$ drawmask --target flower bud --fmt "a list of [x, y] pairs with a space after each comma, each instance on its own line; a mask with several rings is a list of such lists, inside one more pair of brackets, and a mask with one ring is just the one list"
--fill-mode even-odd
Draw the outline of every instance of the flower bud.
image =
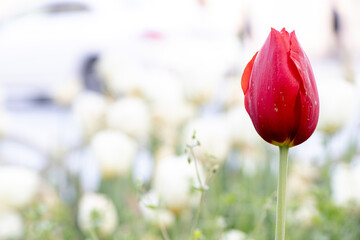
[[144, 101], [139, 98], [127, 97], [118, 100], [110, 107], [107, 113], [107, 123], [109, 127], [122, 131], [128, 135], [137, 139], [141, 139], [146, 138], [150, 130], [150, 122], [149, 111]]
[[0, 208], [6, 207], [11, 207], [20, 209], [26, 207], [32, 202], [39, 191], [40, 181], [39, 175], [35, 172], [21, 167], [9, 166], [0, 166]]
[[114, 233], [118, 222], [117, 214], [116, 209], [112, 201], [105, 196], [106, 195], [91, 193], [87, 193], [81, 198], [79, 203], [78, 218], [78, 223], [81, 230], [85, 233], [91, 230], [96, 231], [100, 236], [104, 237], [109, 236]]
[[131, 168], [135, 157], [136, 151], [136, 145], [135, 141], [130, 138], [122, 132], [113, 130], [105, 130], [98, 133], [93, 137], [91, 144], [91, 148], [99, 164], [100, 169], [104, 178], [109, 178], [113, 177], [122, 176], [128, 174]]
[[0, 210], [0, 239], [23, 239], [24, 231], [24, 224], [22, 216], [17, 212], [10, 210], [6, 210], [2, 209], [4, 210]]
[[260, 51], [256, 53], [246, 67], [243, 74], [241, 82], [242, 88], [245, 95], [245, 107], [251, 118], [255, 128], [259, 135], [266, 141], [272, 144], [280, 146], [284, 145], [291, 147], [300, 144], [309, 138], [315, 130], [318, 121], [319, 113], [319, 99], [314, 76], [309, 60], [300, 45], [297, 39], [294, 31], [289, 34], [284, 28], [280, 32], [271, 28], [271, 32]]
[[101, 95], [94, 92], [87, 91], [89, 92], [83, 92], [76, 97], [73, 103], [72, 109], [74, 116], [75, 120], [79, 123], [83, 131], [84, 137], [89, 137], [98, 131], [104, 128], [105, 112], [106, 114], [107, 104], [106, 99]]
[[156, 224], [160, 227], [169, 227], [173, 225], [175, 221], [175, 216], [172, 212], [165, 208], [161, 207], [159, 196], [153, 191], [151, 191], [142, 196], [142, 197], [139, 204], [140, 210], [144, 218], [148, 221]]
[[192, 139], [195, 130], [196, 140], [200, 141], [200, 146], [194, 148], [194, 150], [196, 157], [204, 162], [209, 162], [213, 164], [223, 163], [226, 159], [230, 150], [231, 145], [230, 134], [228, 126], [225, 117], [221, 116], [217, 117], [207, 117], [196, 119], [188, 123], [185, 129], [185, 137], [184, 142], [189, 143]]
[[[154, 179], [155, 192], [159, 195], [160, 201], [165, 204], [163, 205], [167, 208], [171, 210], [176, 213], [178, 213], [186, 209], [191, 206], [192, 200], [198, 196], [196, 193], [192, 194], [192, 187], [199, 187], [199, 183], [197, 178], [195, 169], [194, 162], [188, 163], [186, 156], [171, 156], [159, 160], [158, 164], [156, 167]], [[203, 182], [203, 178], [204, 174], [200, 164], [198, 162], [199, 175]]]

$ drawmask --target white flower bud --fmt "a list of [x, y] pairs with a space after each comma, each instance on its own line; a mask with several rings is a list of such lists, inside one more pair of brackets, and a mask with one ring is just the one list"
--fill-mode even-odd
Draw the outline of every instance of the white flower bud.
[[[193, 160], [189, 165], [186, 156], [171, 156], [158, 161], [155, 171], [154, 182], [154, 187], [155, 193], [159, 195], [160, 200], [164, 205], [166, 207], [177, 213], [182, 211], [186, 209], [191, 205], [194, 198], [198, 196], [197, 192], [196, 190], [193, 196], [192, 189], [194, 186], [199, 187], [200, 185], [196, 175], [196, 171]], [[203, 169], [198, 161], [199, 175], [202, 181], [204, 180], [204, 176]]]
[[109, 178], [119, 176], [123, 176], [129, 173], [133, 163], [135, 156], [137, 147], [135, 141], [130, 138], [122, 132], [114, 130], [105, 130], [96, 134], [93, 138], [91, 142], [91, 148], [99, 164], [100, 169], [104, 178]]
[[23, 239], [24, 231], [24, 224], [22, 216], [17, 212], [10, 210], [0, 210], [0, 239]]
[[78, 209], [78, 223], [81, 230], [85, 233], [91, 230], [96, 231], [100, 236], [104, 237], [109, 236], [115, 232], [118, 223], [118, 219], [116, 209], [112, 201], [105, 196], [106, 195], [91, 193], [87, 193], [80, 199]]
[[196, 132], [196, 139], [200, 141], [200, 146], [194, 148], [195, 153], [197, 158], [203, 161], [207, 161], [211, 163], [216, 164], [221, 163], [225, 161], [230, 150], [231, 145], [230, 138], [230, 134], [228, 126], [226, 121], [224, 117], [206, 117], [193, 120], [186, 126], [185, 131], [185, 136], [183, 141], [188, 144], [192, 139], [194, 131]]
[[151, 191], [142, 196], [142, 197], [139, 204], [140, 210], [144, 218], [148, 221], [156, 224], [160, 227], [169, 227], [173, 225], [175, 221], [175, 215], [170, 211], [160, 206], [159, 196], [153, 191]]
[[151, 110], [153, 125], [153, 133], [155, 137], [164, 141], [169, 145], [176, 145], [179, 140], [179, 130], [182, 125], [194, 114], [195, 108], [190, 104], [184, 101], [179, 99], [180, 100], [170, 100], [158, 101], [154, 102], [151, 106]]
[[5, 208], [9, 207], [22, 208], [28, 206], [34, 199], [39, 190], [40, 180], [39, 175], [35, 172], [31, 170], [20, 167], [12, 166], [0, 166], [0, 208], [5, 207]]
[[190, 118], [194, 114], [195, 108], [190, 104], [185, 102], [184, 99], [178, 99], [176, 100], [169, 100], [159, 101], [155, 102], [152, 106], [152, 116], [154, 123], [161, 127], [165, 124], [174, 128], [175, 128]]
[[222, 240], [251, 240], [251, 239], [247, 237], [247, 235], [243, 232], [239, 230], [233, 229], [232, 229], [225, 232], [223, 233], [221, 239]]
[[216, 94], [216, 92], [218, 89], [221, 79], [220, 77], [215, 77], [210, 75], [198, 73], [193, 74], [195, 75], [191, 75], [184, 78], [184, 90], [186, 99], [187, 99], [193, 103], [199, 105], [203, 104], [210, 101]]
[[110, 92], [116, 95], [135, 95], [139, 93], [141, 88], [141, 82], [146, 80], [146, 76], [143, 70], [139, 64], [129, 59], [128, 57], [124, 56], [125, 54], [122, 49], [118, 49], [114, 51], [108, 51], [104, 53], [99, 62], [97, 69], [100, 75], [101, 76]]
[[132, 137], [138, 139], [142, 139], [146, 137], [149, 133], [150, 129], [150, 122], [149, 111], [144, 101], [139, 98], [128, 97], [117, 100], [110, 108], [107, 113], [107, 123], [109, 127], [122, 131]]
[[143, 81], [142, 87], [142, 91], [145, 98], [151, 103], [160, 103], [166, 101], [171, 102], [178, 101], [182, 99], [184, 95], [184, 90], [179, 79], [176, 77], [174, 75], [156, 71], [154, 72], [150, 72], [147, 76], [146, 81]]
[[319, 212], [316, 206], [316, 202], [315, 200], [311, 198], [308, 198], [303, 201], [302, 201], [300, 206], [294, 213], [294, 220], [304, 226], [311, 226], [314, 218], [315, 217], [319, 214]]
[[83, 92], [76, 97], [73, 103], [72, 109], [74, 116], [75, 120], [80, 124], [83, 130], [86, 137], [88, 137], [92, 135], [103, 128], [104, 128], [105, 124], [105, 115], [107, 107], [107, 103], [105, 98], [101, 95], [94, 92], [86, 91], [88, 92]]

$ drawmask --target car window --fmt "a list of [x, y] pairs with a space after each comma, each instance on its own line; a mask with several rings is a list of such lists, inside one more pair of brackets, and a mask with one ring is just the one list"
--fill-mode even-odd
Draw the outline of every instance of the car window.
[[48, 13], [49, 14], [56, 14], [71, 13], [78, 12], [89, 11], [90, 9], [90, 7], [83, 3], [79, 2], [59, 2], [57, 3], [53, 3], [48, 5], [43, 8], [44, 12]]

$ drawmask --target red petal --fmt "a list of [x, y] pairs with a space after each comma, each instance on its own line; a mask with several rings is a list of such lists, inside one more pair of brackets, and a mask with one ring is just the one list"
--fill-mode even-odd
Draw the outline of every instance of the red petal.
[[282, 34], [274, 29], [272, 30], [257, 56], [252, 68], [251, 77], [245, 97], [245, 106], [252, 120], [256, 130], [262, 138], [271, 143], [284, 144], [295, 136], [298, 128], [298, 116], [295, 110], [300, 86], [299, 82], [300, 80], [295, 66], [291, 67], [288, 62], [294, 65], [289, 58], [290, 42], [286, 40], [287, 36]]
[[257, 51], [255, 54], [246, 66], [243, 73], [241, 80], [241, 86], [244, 93], [245, 95], [248, 89], [250, 79], [253, 66], [255, 60], [258, 53]]
[[297, 145], [308, 139], [314, 131], [316, 127], [318, 119], [319, 111], [319, 101], [317, 89], [313, 72], [311, 66], [310, 62], [305, 53], [301, 47], [298, 41], [294, 32], [292, 32], [290, 39], [290, 58], [294, 64], [301, 79], [300, 86], [300, 95], [301, 103], [299, 111], [301, 111], [300, 121], [298, 130], [296, 135], [294, 139], [294, 145]]

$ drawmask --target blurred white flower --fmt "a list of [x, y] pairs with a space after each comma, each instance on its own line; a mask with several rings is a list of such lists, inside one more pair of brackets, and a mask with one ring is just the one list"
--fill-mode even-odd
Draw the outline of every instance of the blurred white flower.
[[200, 141], [200, 146], [194, 148], [194, 150], [196, 157], [205, 162], [208, 162], [216, 164], [224, 162], [226, 159], [230, 150], [231, 145], [230, 134], [230, 130], [225, 117], [221, 116], [213, 116], [209, 117], [205, 117], [196, 119], [188, 123], [184, 131], [184, 138], [183, 143], [189, 143], [192, 139], [193, 134], [196, 130], [196, 139]]
[[184, 96], [184, 90], [181, 83], [180, 79], [176, 75], [172, 74], [162, 71], [163, 72], [157, 71], [148, 71], [146, 81], [143, 81], [142, 86], [142, 91], [145, 98], [151, 103], [158, 103], [166, 101], [172, 102], [181, 100]]
[[247, 237], [247, 235], [243, 232], [239, 230], [233, 229], [227, 231], [222, 234], [221, 240], [251, 240], [251, 239]]
[[55, 210], [61, 204], [61, 200], [58, 193], [57, 193], [55, 188], [51, 185], [48, 183], [44, 181], [40, 182], [39, 191], [34, 201], [35, 202], [42, 202], [40, 203], [44, 205], [50, 210]]
[[139, 139], [143, 139], [148, 136], [150, 129], [150, 119], [149, 112], [148, 108], [146, 104], [143, 100], [139, 98], [129, 97], [124, 97], [126, 98], [121, 98], [114, 103], [109, 109], [106, 116], [107, 123], [109, 127], [122, 131], [132, 137]]
[[319, 212], [317, 208], [315, 199], [310, 198], [306, 198], [305, 200], [300, 203], [301, 204], [299, 208], [294, 212], [294, 220], [304, 226], [311, 226], [313, 222], [314, 217], [318, 216], [319, 214]]
[[130, 60], [120, 48], [116, 50], [108, 51], [103, 55], [98, 64], [97, 69], [100, 75], [105, 82], [106, 86], [113, 94], [118, 95], [138, 95], [140, 91], [141, 87], [141, 82], [147, 79], [144, 70], [135, 62]]
[[266, 153], [263, 147], [258, 146], [260, 147], [250, 148], [245, 148], [240, 150], [241, 157], [239, 158], [241, 162], [240, 166], [242, 171], [246, 174], [251, 176], [257, 173], [259, 169], [263, 168], [266, 164]]
[[229, 128], [231, 129], [230, 134], [231, 140], [234, 145], [240, 147], [240, 148], [249, 146], [254, 147], [258, 146], [263, 141], [259, 135], [256, 131], [248, 114], [244, 106], [239, 104], [238, 106], [231, 108], [226, 114], [226, 118]]
[[354, 112], [358, 100], [356, 92], [356, 89], [354, 85], [341, 79], [325, 79], [321, 78], [317, 83], [319, 93], [320, 107], [320, 111], [319, 120], [317, 128], [319, 130], [328, 133], [333, 133], [337, 131], [343, 127], [347, 123]]
[[80, 80], [71, 80], [73, 81], [68, 81], [62, 85], [58, 88], [56, 88], [56, 92], [54, 94], [54, 98], [55, 102], [61, 105], [70, 105], [74, 99], [80, 92], [82, 88], [82, 86]]
[[194, 106], [184, 101], [184, 99], [172, 99], [174, 100], [169, 99], [167, 100], [165, 99], [161, 101], [157, 101], [152, 104], [152, 117], [154, 122], [160, 126], [164, 124], [168, 125], [172, 127], [176, 127], [183, 123], [187, 120], [193, 115], [195, 111]]
[[125, 134], [119, 131], [115, 130], [105, 130], [96, 134], [92, 139], [91, 144], [91, 148], [99, 164], [100, 169], [104, 178], [109, 178], [119, 176], [123, 176], [129, 173], [133, 163], [136, 154], [137, 146], [134, 140], [133, 140]]
[[105, 127], [105, 115], [107, 108], [107, 102], [105, 98], [101, 95], [97, 93], [89, 91], [84, 91], [77, 96], [74, 100], [72, 108], [73, 113], [75, 118], [81, 126], [84, 133], [85, 137], [89, 137], [98, 131]]
[[149, 192], [145, 194], [141, 197], [139, 205], [140, 205], [140, 210], [144, 218], [148, 221], [156, 224], [160, 227], [169, 227], [173, 225], [175, 221], [175, 215], [170, 211], [160, 206], [160, 202], [159, 197], [154, 191], [149, 191]]
[[308, 182], [312, 182], [316, 180], [319, 176], [319, 172], [317, 168], [311, 163], [305, 162], [301, 160], [303, 159], [293, 159], [298, 161], [293, 161], [292, 164], [290, 172], [290, 175], [292, 175], [296, 176], [300, 178], [304, 181]]
[[[213, 99], [216, 94], [219, 87], [221, 81], [221, 77], [219, 75], [218, 77], [206, 74], [200, 73], [194, 73], [186, 76], [183, 79], [185, 95], [186, 99], [197, 105], [201, 105]], [[206, 69], [206, 65], [204, 68]]]
[[360, 165], [352, 166], [353, 165], [343, 163], [336, 166], [331, 179], [332, 197], [335, 203], [339, 205], [345, 205], [352, 201], [357, 202], [355, 203], [360, 204], [360, 193], [359, 189], [360, 179]]
[[217, 226], [221, 229], [225, 229], [227, 225], [226, 220], [223, 216], [219, 216], [218, 218], [217, 216]]
[[34, 199], [36, 195], [39, 191], [40, 182], [40, 178], [38, 174], [30, 169], [26, 169], [22, 167], [12, 166], [0, 166], [0, 209], [4, 207], [6, 208], [9, 207], [22, 208], [28, 206]]
[[99, 235], [103, 237], [110, 236], [116, 229], [118, 223], [118, 219], [116, 209], [112, 201], [105, 196], [106, 195], [91, 193], [87, 193], [80, 199], [78, 207], [78, 223], [81, 230], [85, 233], [91, 230], [96, 231]]
[[244, 101], [244, 97], [243, 92], [241, 88], [241, 81], [242, 80], [237, 77], [230, 77], [226, 78], [222, 86], [222, 91], [220, 92], [221, 96], [221, 98], [227, 108], [235, 107], [241, 105], [243, 105]]
[[300, 161], [294, 161], [290, 169], [288, 178], [287, 197], [290, 199], [297, 199], [306, 197], [309, 193], [314, 182], [318, 177], [318, 171], [315, 167], [315, 166], [310, 163], [305, 162], [298, 160]]
[[192, 23], [192, 28], [195, 24], [199, 27], [193, 31], [199, 31], [200, 34], [196, 36], [190, 35], [192, 37], [184, 37], [172, 42], [177, 46], [168, 50], [165, 57], [169, 67], [179, 73], [184, 89], [185, 98], [198, 105], [203, 104], [213, 99], [218, 92], [220, 83], [233, 66], [237, 66], [238, 55], [239, 51], [239, 42], [235, 35], [230, 35], [224, 36], [221, 27], [214, 29], [213, 26], [217, 23], [219, 19], [211, 19], [211, 14], [205, 14], [206, 10]]
[[117, 72], [110, 81], [106, 81], [111, 91], [115, 93], [117, 95], [122, 95], [122, 94], [130, 96], [138, 96], [142, 94], [141, 90], [142, 82], [146, 80], [146, 76], [144, 71], [139, 67], [135, 66], [131, 66], [125, 65], [127, 69], [122, 69]]
[[[159, 197], [161, 202], [164, 203], [164, 206], [169, 209], [176, 213], [180, 212], [187, 209], [199, 195], [197, 193], [199, 192], [192, 192], [193, 186], [200, 187], [198, 180], [196, 176], [196, 171], [193, 160], [189, 165], [186, 156], [172, 156], [159, 160], [156, 167], [154, 177], [154, 189], [156, 193]], [[199, 173], [200, 177], [202, 181], [204, 181], [204, 177], [203, 169], [198, 161]]]
[[24, 231], [24, 224], [22, 216], [17, 212], [16, 211], [8, 210], [0, 210], [0, 239], [23, 239]]
[[165, 158], [176, 155], [176, 147], [173, 145], [166, 144], [167, 142], [166, 143], [161, 145], [156, 151], [154, 154], [154, 158], [156, 162], [157, 162], [162, 159]]
[[151, 112], [153, 124], [153, 129], [152, 134], [157, 138], [169, 145], [177, 146], [179, 139], [179, 130], [184, 123], [194, 115], [195, 111], [194, 106], [182, 100], [173, 100], [175, 101], [167, 100], [162, 101], [157, 101], [151, 105]]

